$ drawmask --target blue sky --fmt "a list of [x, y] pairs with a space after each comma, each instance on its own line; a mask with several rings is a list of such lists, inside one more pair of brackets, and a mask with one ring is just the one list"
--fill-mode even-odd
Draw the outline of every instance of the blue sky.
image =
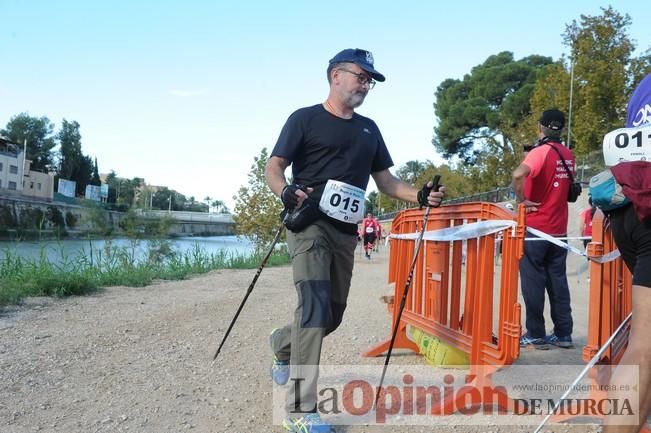
[[341, 49], [358, 47], [372, 51], [377, 69], [388, 78], [373, 89], [358, 112], [374, 119], [381, 129], [397, 167], [412, 159], [441, 161], [431, 144], [435, 120], [433, 106], [435, 89], [445, 78], [460, 78], [491, 55], [508, 49], [517, 59], [535, 53], [556, 58], [568, 53], [561, 36], [567, 24], [583, 15], [599, 15], [601, 6], [611, 5], [621, 13], [628, 13], [633, 21], [628, 33], [637, 41], [638, 53], [651, 46], [651, 9], [646, 0], [600, 2], [583, 0], [531, 2], [521, 1], [326, 1], [143, 1], [0, 0], [0, 126], [4, 127], [12, 116], [25, 111], [34, 116], [47, 116], [59, 128], [63, 118], [80, 122], [83, 152], [98, 158], [100, 172], [115, 170], [120, 177], [144, 177], [148, 184], [167, 186], [200, 200], [207, 196], [225, 201], [232, 209], [232, 197], [246, 181], [250, 166], [262, 147], [272, 148], [287, 116], [297, 108], [325, 101], [328, 91], [325, 73], [328, 60]]

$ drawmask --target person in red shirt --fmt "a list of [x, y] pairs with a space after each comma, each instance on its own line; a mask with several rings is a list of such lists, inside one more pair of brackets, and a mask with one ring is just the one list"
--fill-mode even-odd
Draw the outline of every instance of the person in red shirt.
[[[567, 199], [571, 181], [564, 165], [575, 172], [575, 159], [573, 153], [561, 143], [561, 135], [565, 122], [564, 114], [555, 108], [543, 112], [538, 125], [539, 141], [512, 174], [512, 179], [517, 201], [525, 206], [526, 216], [526, 225], [553, 236], [563, 237], [567, 234], [568, 216], [568, 208]], [[521, 337], [520, 346], [545, 349], [551, 344], [565, 348], [573, 348], [572, 337], [573, 323], [570, 302], [570, 295], [566, 272], [566, 262], [567, 250], [550, 242], [543, 241], [525, 242], [525, 253], [520, 262], [520, 273], [522, 292], [526, 309], [526, 333]], [[553, 332], [547, 337], [545, 328], [544, 311], [546, 290], [549, 296], [551, 317], [554, 325]]]
[[366, 258], [370, 260], [371, 256], [371, 252], [373, 248], [376, 237], [376, 230], [377, 222], [370, 211], [362, 222], [363, 241], [365, 252]]
[[580, 212], [579, 225], [579, 231], [582, 237], [588, 237], [591, 239], [583, 239], [584, 248], [586, 248], [588, 243], [591, 241], [592, 233], [592, 219], [597, 208], [593, 205], [591, 197], [589, 197], [588, 201], [589, 207], [584, 209]]
[[377, 218], [375, 218], [376, 226], [376, 240], [374, 246], [374, 250], [375, 252], [379, 252], [379, 247], [381, 243], [382, 239], [382, 227]]

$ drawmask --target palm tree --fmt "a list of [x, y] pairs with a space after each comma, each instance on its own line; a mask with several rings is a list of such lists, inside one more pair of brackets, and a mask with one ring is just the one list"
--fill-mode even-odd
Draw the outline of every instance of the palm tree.
[[216, 213], [230, 213], [230, 212], [228, 208], [222, 200], [217, 200], [217, 199], [213, 201], [212, 201], [211, 205]]

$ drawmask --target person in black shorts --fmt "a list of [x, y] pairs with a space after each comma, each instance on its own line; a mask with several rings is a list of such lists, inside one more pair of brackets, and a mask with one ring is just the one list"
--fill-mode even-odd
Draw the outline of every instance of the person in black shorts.
[[370, 260], [372, 251], [377, 238], [376, 231], [377, 233], [377, 222], [374, 218], [371, 212], [369, 212], [362, 222], [363, 242], [365, 253], [366, 258]]
[[[323, 338], [335, 330], [342, 321], [351, 280], [358, 225], [364, 215], [365, 190], [371, 175], [380, 191], [394, 198], [427, 206], [439, 206], [444, 194], [444, 187], [434, 192], [431, 181], [420, 190], [396, 178], [389, 170], [393, 163], [378, 127], [372, 120], [355, 112], [377, 81], [384, 82], [386, 78], [375, 69], [373, 57], [369, 51], [358, 49], [345, 49], [331, 59], [326, 71], [330, 90], [327, 99], [322, 103], [296, 110], [287, 120], [267, 163], [265, 174], [269, 187], [295, 215], [309, 215], [307, 227], [287, 232], [287, 241], [292, 260], [293, 278], [299, 302], [292, 323], [273, 331], [270, 337], [273, 354], [272, 377], [277, 384], [283, 384], [290, 380], [286, 400], [287, 417], [282, 424], [289, 431], [312, 433], [331, 432], [331, 427], [321, 419], [317, 409], [317, 379]], [[291, 163], [294, 184], [288, 184], [284, 172]]]
[[[632, 298], [632, 318], [628, 345], [611, 379], [608, 398], [612, 401], [621, 401], [632, 396], [621, 388], [623, 385], [636, 390], [639, 396], [639, 403], [633, 402], [633, 409], [638, 418], [636, 424], [621, 425], [622, 421], [616, 416], [606, 417], [603, 433], [639, 432], [651, 412], [651, 339], [648, 334], [651, 326], [651, 216], [640, 210], [649, 207], [648, 199], [638, 200], [646, 194], [651, 184], [651, 162], [635, 162], [623, 162], [611, 168], [613, 174], [620, 184], [623, 175], [629, 188], [634, 188], [626, 196], [633, 202], [610, 212], [609, 216], [614, 239], [626, 265], [633, 275]], [[627, 128], [644, 127], [643, 134], [651, 134], [651, 74], [648, 74], [636, 88], [631, 96], [627, 109]], [[630, 367], [638, 365], [637, 375]]]

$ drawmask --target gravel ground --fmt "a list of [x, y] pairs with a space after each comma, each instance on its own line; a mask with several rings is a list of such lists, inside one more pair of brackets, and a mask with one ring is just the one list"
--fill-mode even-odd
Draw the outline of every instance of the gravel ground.
[[[120, 432], [157, 433], [180, 432], [283, 432], [283, 427], [273, 424], [271, 412], [273, 390], [269, 376], [268, 332], [288, 321], [294, 309], [295, 296], [289, 267], [265, 269], [215, 365], [211, 365], [211, 358], [256, 270], [231, 270], [217, 271], [185, 281], [159, 283], [143, 288], [112, 287], [90, 296], [63, 299], [31, 298], [20, 306], [0, 310], [0, 433], [53, 432], [71, 433]], [[383, 358], [364, 358], [360, 354], [389, 335], [390, 317], [378, 297], [392, 293], [392, 286], [387, 283], [388, 255], [385, 249], [368, 261], [358, 254], [347, 312], [342, 326], [324, 342], [322, 363], [332, 365], [383, 364]], [[523, 364], [581, 362], [581, 340], [585, 341], [585, 275], [579, 271], [570, 276], [574, 296], [577, 349], [524, 352], [518, 362]], [[463, 425], [463, 417], [459, 417], [457, 426], [337, 426], [337, 433], [388, 432], [510, 432], [533, 431], [533, 426]], [[575, 424], [549, 425], [544, 431], [565, 432], [598, 432], [596, 424]], [[426, 365], [421, 356], [399, 351], [391, 363]], [[575, 261], [574, 267], [579, 268], [585, 264]]]

